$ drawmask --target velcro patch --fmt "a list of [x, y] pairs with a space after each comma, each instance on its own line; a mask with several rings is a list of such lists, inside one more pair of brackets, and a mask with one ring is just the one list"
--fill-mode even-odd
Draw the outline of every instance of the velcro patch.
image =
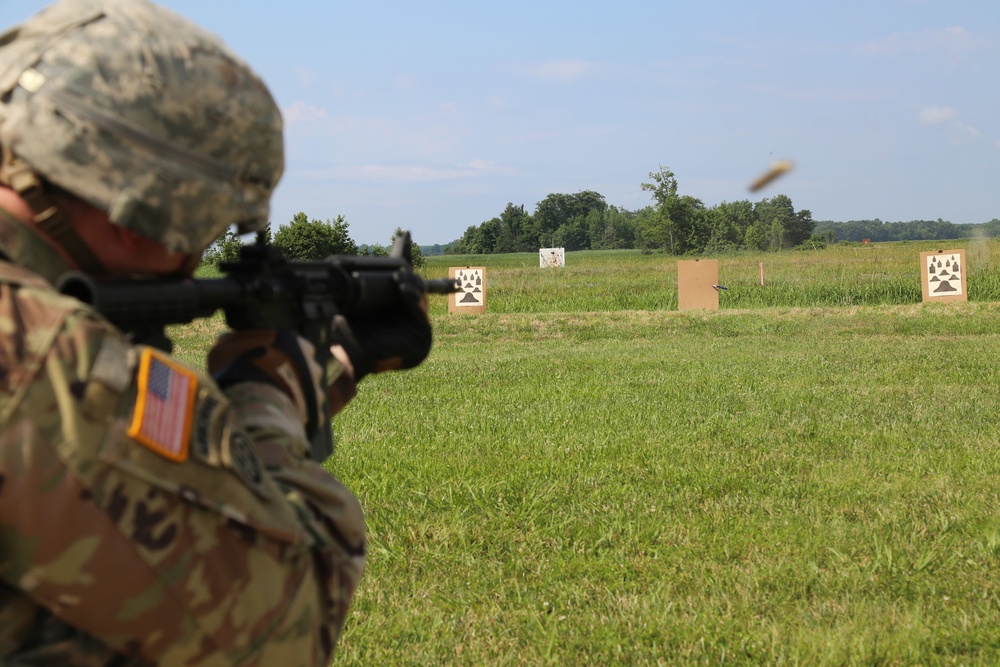
[[134, 354], [130, 346], [113, 334], [105, 334], [89, 375], [89, 379], [98, 381], [118, 393], [123, 393], [131, 385], [135, 359]]
[[151, 348], [145, 348], [142, 353], [138, 376], [138, 393], [132, 423], [127, 434], [146, 447], [168, 459], [179, 462], [187, 459], [194, 403], [197, 389], [197, 377], [195, 373], [179, 365], [163, 354]]
[[225, 411], [224, 403], [211, 394], [207, 388], [202, 388], [196, 403], [194, 415], [193, 439], [190, 445], [191, 455], [211, 467], [218, 467], [220, 463], [219, 443], [221, 439], [222, 423], [221, 417]]
[[262, 465], [254, 450], [254, 445], [242, 431], [232, 428], [223, 448], [223, 463], [254, 488], [259, 488], [263, 480]]

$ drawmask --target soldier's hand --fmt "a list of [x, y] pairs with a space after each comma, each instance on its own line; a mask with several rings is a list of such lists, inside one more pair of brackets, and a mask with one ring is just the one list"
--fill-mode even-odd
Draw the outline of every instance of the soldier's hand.
[[416, 281], [409, 281], [407, 274], [399, 274], [401, 301], [399, 307], [362, 316], [343, 317], [339, 315], [334, 318], [333, 341], [345, 350], [354, 369], [354, 380], [359, 381], [368, 374], [415, 367], [425, 359], [430, 352], [432, 341], [432, 333], [428, 313], [427, 295]]
[[207, 364], [209, 372], [222, 388], [243, 382], [257, 382], [272, 385], [286, 393], [295, 404], [310, 438], [324, 424], [329, 413], [327, 391], [322, 367], [316, 360], [314, 346], [306, 339], [289, 330], [277, 329], [256, 329], [223, 333], [208, 354]]

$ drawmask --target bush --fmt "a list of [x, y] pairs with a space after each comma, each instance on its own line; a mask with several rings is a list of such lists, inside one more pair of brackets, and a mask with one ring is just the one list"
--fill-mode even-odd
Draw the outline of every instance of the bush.
[[829, 245], [836, 243], [836, 236], [834, 230], [828, 230], [820, 233], [811, 235], [811, 237], [795, 248], [801, 250], [820, 250], [824, 249]]
[[229, 229], [211, 246], [206, 250], [203, 256], [203, 262], [217, 267], [220, 263], [237, 261], [239, 258], [239, 252], [243, 245], [240, 237], [233, 229]]
[[342, 214], [332, 221], [309, 220], [304, 212], [297, 213], [290, 224], [279, 229], [274, 236], [274, 244], [281, 248], [287, 259], [308, 260], [319, 260], [335, 254], [358, 254], [358, 247], [348, 233], [349, 225]]

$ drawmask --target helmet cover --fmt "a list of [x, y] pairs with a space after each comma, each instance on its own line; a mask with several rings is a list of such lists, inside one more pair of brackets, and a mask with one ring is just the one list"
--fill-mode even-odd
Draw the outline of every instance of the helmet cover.
[[200, 253], [233, 223], [245, 231], [261, 230], [268, 222], [270, 198], [284, 167], [281, 114], [272, 96], [258, 76], [217, 38], [174, 13], [145, 0], [62, 0], [0, 36], [0, 143], [30, 165], [41, 177], [107, 212], [112, 222], [162, 243], [175, 252]]

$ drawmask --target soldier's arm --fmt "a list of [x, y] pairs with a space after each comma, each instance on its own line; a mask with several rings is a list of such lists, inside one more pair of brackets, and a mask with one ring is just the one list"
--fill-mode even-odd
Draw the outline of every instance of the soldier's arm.
[[[234, 385], [225, 390], [235, 417], [252, 441], [267, 473], [284, 495], [286, 501], [295, 511], [313, 543], [312, 549], [318, 565], [318, 574], [323, 578], [326, 610], [331, 620], [331, 642], [335, 643], [347, 614], [349, 604], [363, 572], [366, 554], [365, 526], [360, 505], [351, 492], [317, 462], [308, 459], [309, 444], [295, 404], [284, 392], [268, 384], [247, 382]], [[346, 374], [341, 377], [341, 384], [351, 379]]]
[[42, 295], [38, 298], [58, 303], [59, 309], [26, 308], [16, 322], [43, 312], [49, 320], [30, 322], [31, 337], [17, 338], [35, 346], [15, 380], [21, 384], [8, 401], [4, 428], [0, 436], [0, 468], [6, 480], [0, 504], [0, 522], [6, 527], [1, 543], [10, 560], [2, 570], [3, 579], [63, 621], [121, 653], [177, 665], [194, 664], [209, 646], [234, 665], [283, 664], [325, 665], [336, 641], [364, 563], [364, 525], [359, 503], [333, 476], [303, 456], [305, 441], [298, 411], [287, 395], [267, 384], [245, 383], [223, 391], [208, 377], [155, 350], [130, 345], [123, 336], [98, 317], [63, 298]]
[[336, 414], [355, 396], [356, 389], [351, 362], [342, 348], [334, 346], [325, 370], [326, 384], [309, 342], [285, 332], [261, 331], [231, 332], [221, 337], [209, 355], [208, 365], [227, 397], [233, 418], [252, 441], [269, 476], [282, 491], [289, 505], [295, 509], [302, 525], [311, 538], [319, 572], [327, 577], [324, 588], [334, 631], [339, 633], [351, 598], [363, 571], [366, 551], [365, 528], [359, 503], [350, 492], [318, 462], [311, 459], [310, 439], [322, 425], [311, 423], [309, 401], [327, 401], [329, 413]]

